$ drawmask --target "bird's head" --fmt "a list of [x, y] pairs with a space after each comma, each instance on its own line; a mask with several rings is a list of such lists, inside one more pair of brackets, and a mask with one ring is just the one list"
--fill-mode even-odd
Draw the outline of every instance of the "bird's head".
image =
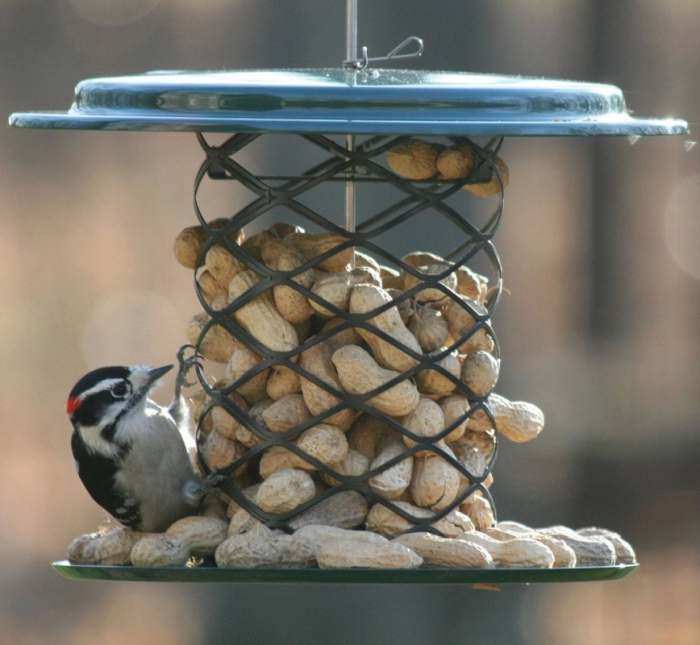
[[114, 366], [100, 368], [90, 372], [81, 378], [72, 389], [67, 399], [67, 413], [74, 426], [89, 427], [103, 427], [111, 425], [118, 419], [143, 403], [160, 378], [171, 369], [172, 365], [155, 368], [141, 365], [137, 366]]

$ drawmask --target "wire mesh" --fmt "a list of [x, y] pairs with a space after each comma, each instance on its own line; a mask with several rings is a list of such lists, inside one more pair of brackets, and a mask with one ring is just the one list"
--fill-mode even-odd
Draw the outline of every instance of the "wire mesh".
[[[499, 450], [494, 432], [484, 434], [491, 443], [490, 457], [481, 472], [472, 472], [447, 448], [443, 440], [460, 425], [479, 416], [496, 427], [487, 394], [477, 395], [439, 362], [456, 351], [482, 329], [493, 340], [495, 357], [501, 355], [490, 319], [502, 293], [502, 265], [492, 240], [503, 214], [503, 181], [495, 161], [503, 139], [495, 138], [482, 147], [462, 137], [447, 138], [450, 145], [469, 143], [478, 157], [472, 174], [459, 180], [408, 181], [381, 163], [381, 156], [410, 138], [406, 137], [373, 136], [358, 142], [354, 150], [349, 150], [330, 137], [317, 134], [297, 135], [323, 152], [326, 158], [301, 173], [256, 175], [245, 168], [235, 156], [262, 135], [241, 133], [215, 146], [199, 132], [196, 137], [206, 156], [197, 173], [194, 184], [194, 211], [207, 236], [195, 270], [195, 287], [200, 304], [209, 317], [193, 350], [199, 353], [208, 334], [216, 325], [225, 330], [235, 341], [255, 352], [261, 360], [233, 382], [213, 385], [201, 363], [196, 369], [198, 380], [208, 399], [197, 428], [198, 446], [204, 438], [204, 420], [217, 407], [221, 407], [254, 438], [252, 446], [219, 473], [222, 477], [220, 488], [242, 508], [270, 527], [291, 532], [291, 522], [318, 504], [344, 491], [358, 491], [370, 505], [380, 504], [410, 523], [413, 531], [441, 532], [434, 526], [478, 490], [487, 500], [495, 513], [495, 504], [487, 485]], [[356, 395], [339, 389], [300, 365], [299, 357], [306, 351], [349, 329], [367, 330], [408, 357], [413, 366], [368, 392]], [[349, 313], [298, 282], [298, 277], [337, 254], [352, 249], [365, 251], [414, 279], [416, 284], [366, 314]], [[297, 440], [306, 431], [345, 410], [372, 417], [411, 441], [402, 453], [356, 477], [341, 473], [336, 465], [325, 463], [297, 446]], [[268, 369], [283, 366], [339, 400], [337, 404], [284, 432], [274, 432], [231, 395]], [[370, 479], [417, 453], [437, 455], [455, 468], [465, 483], [452, 503], [419, 517], [375, 492], [369, 484]], [[409, 430], [401, 420], [377, 410], [371, 400], [407, 379], [413, 379], [428, 369], [453, 383], [454, 392], [467, 398], [470, 408], [433, 437], [423, 437]], [[341, 322], [335, 327], [323, 330], [316, 324], [310, 335], [289, 351], [274, 351], [236, 317], [247, 304], [270, 295], [281, 284], [328, 310]], [[390, 309], [410, 302], [426, 289], [437, 290], [445, 302], [456, 302], [474, 323], [448, 346], [420, 354], [373, 324], [373, 319]], [[253, 249], [235, 242], [244, 228], [280, 206], [288, 209], [320, 231], [338, 235], [339, 243], [288, 271], [271, 269]], [[276, 447], [288, 450], [306, 463], [307, 468], [335, 484], [317, 490], [314, 497], [285, 514], [267, 513], [243, 492], [245, 487], [236, 474], [255, 467], [265, 451]], [[425, 211], [450, 222], [463, 236], [446, 256], [443, 270], [426, 273], [382, 247], [376, 240]], [[302, 201], [305, 194], [325, 182], [348, 181], [382, 184], [398, 189], [401, 198], [360, 220], [352, 233]], [[258, 281], [223, 307], [213, 307], [198, 279], [207, 251], [218, 244], [257, 276]], [[199, 192], [205, 178], [236, 181], [256, 196], [223, 224], [213, 225], [200, 208]], [[496, 207], [484, 224], [478, 227], [446, 201], [468, 184], [489, 181], [494, 176], [500, 187]], [[482, 309], [444, 282], [481, 252], [486, 257], [495, 280]], [[200, 462], [205, 472], [212, 473], [200, 451]]]

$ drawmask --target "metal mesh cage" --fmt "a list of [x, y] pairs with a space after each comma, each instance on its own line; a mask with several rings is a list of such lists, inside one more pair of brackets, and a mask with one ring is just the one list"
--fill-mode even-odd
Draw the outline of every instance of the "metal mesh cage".
[[[209, 318], [203, 325], [194, 350], [201, 355], [210, 333], [227, 332], [237, 344], [254, 352], [260, 360], [233, 381], [213, 384], [203, 363], [196, 367], [198, 379], [208, 399], [197, 425], [198, 445], [205, 437], [205, 418], [220, 407], [249, 433], [249, 446], [219, 473], [222, 477], [220, 488], [241, 507], [270, 527], [291, 531], [296, 518], [339, 493], [356, 490], [372, 506], [380, 504], [411, 524], [410, 530], [440, 532], [435, 523], [449, 514], [478, 490], [496, 510], [487, 482], [498, 453], [495, 432], [482, 433], [490, 444], [489, 455], [479, 472], [472, 472], [443, 440], [466, 422], [495, 427], [487, 392], [473, 393], [459, 377], [440, 363], [477, 336], [489, 338], [494, 356], [499, 357], [498, 343], [490, 321], [502, 290], [501, 263], [492, 240], [503, 212], [503, 181], [495, 159], [503, 140], [498, 137], [481, 146], [460, 137], [448, 137], [448, 145], [470, 144], [477, 161], [469, 177], [453, 180], [410, 181], [394, 173], [380, 160], [386, 152], [408, 141], [407, 137], [372, 136], [358, 142], [352, 151], [330, 137], [315, 134], [298, 136], [321, 151], [326, 158], [301, 173], [282, 175], [256, 175], [245, 168], [235, 156], [263, 134], [237, 134], [214, 146], [199, 132], [196, 137], [206, 156], [197, 173], [194, 185], [194, 212], [207, 237], [195, 269], [195, 286], [201, 306]], [[344, 474], [338, 464], [326, 463], [297, 445], [303, 433], [345, 411], [377, 420], [406, 439], [401, 453], [359, 475]], [[353, 250], [364, 251], [410, 277], [411, 287], [363, 313], [351, 313], [319, 296], [299, 278], [310, 270], [322, 270], [330, 258], [352, 256]], [[395, 349], [406, 359], [407, 369], [397, 370], [371, 391], [353, 393], [338, 387], [303, 366], [302, 354], [351, 329]], [[254, 411], [233, 394], [271, 368], [285, 367], [334, 398], [337, 403], [282, 432], [271, 431]], [[439, 456], [458, 471], [461, 482], [460, 491], [451, 503], [417, 515], [399, 502], [378, 494], [369, 484], [372, 478], [415, 454]], [[274, 269], [263, 260], [255, 246], [236, 242], [243, 229], [280, 205], [296, 214], [317, 230], [337, 236], [335, 244], [290, 270]], [[445, 379], [451, 392], [466, 397], [468, 409], [435, 436], [422, 436], [408, 429], [404, 417], [392, 416], [376, 407], [378, 395], [389, 397], [397, 384], [422, 378], [428, 371]], [[261, 457], [270, 449], [290, 451], [305, 470], [323, 481], [312, 498], [286, 513], [267, 513], [243, 492], [246, 484], [240, 473], [258, 470]], [[442, 300], [469, 322], [448, 345], [427, 353], [405, 345], [376, 325], [377, 317], [395, 307], [406, 306], [423, 293]], [[293, 346], [282, 349], [268, 346], [242, 313], [249, 304], [274, 297], [275, 288], [286, 287], [332, 314], [337, 324], [329, 329], [322, 318], [312, 317], [311, 327]], [[438, 272], [426, 273], [382, 247], [377, 239], [428, 210], [438, 226], [447, 219], [461, 235]], [[380, 184], [396, 188], [400, 198], [361, 220], [354, 231], [348, 231], [302, 201], [305, 193], [324, 183], [333, 181]], [[199, 280], [207, 251], [215, 246], [221, 247], [246, 268], [248, 279], [244, 289], [224, 303], [214, 304]], [[256, 197], [224, 223], [207, 218], [200, 207], [199, 191], [205, 177], [238, 182]], [[479, 227], [447, 201], [466, 185], [494, 181], [498, 182], [497, 206]], [[494, 279], [482, 306], [460, 294], [455, 287], [460, 269], [479, 254], [486, 258]], [[207, 473], [212, 471], [200, 452], [200, 463]]]

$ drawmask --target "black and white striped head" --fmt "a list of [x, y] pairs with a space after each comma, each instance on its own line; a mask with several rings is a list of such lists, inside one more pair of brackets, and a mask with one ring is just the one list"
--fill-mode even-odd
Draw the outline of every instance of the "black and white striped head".
[[153, 368], [146, 366], [116, 366], [99, 368], [83, 376], [72, 389], [67, 400], [67, 412], [73, 425], [77, 427], [94, 427], [101, 428], [112, 425], [126, 414], [135, 409], [145, 401], [149, 392], [163, 375], [174, 366], [168, 365], [163, 367]]

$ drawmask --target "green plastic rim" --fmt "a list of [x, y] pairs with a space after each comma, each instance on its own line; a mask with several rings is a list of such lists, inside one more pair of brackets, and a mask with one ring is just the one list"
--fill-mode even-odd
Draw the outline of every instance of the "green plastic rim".
[[235, 569], [231, 568], [196, 567], [149, 568], [126, 566], [75, 565], [65, 560], [53, 562], [52, 566], [62, 576], [71, 580], [132, 581], [141, 582], [255, 583], [307, 583], [318, 584], [331, 583], [354, 584], [511, 584], [581, 582], [615, 580], [625, 577], [637, 569], [639, 564], [613, 566], [541, 569], [519, 568], [497, 569], [470, 569], [438, 568], [404, 569], [324, 569], [278, 568]]

